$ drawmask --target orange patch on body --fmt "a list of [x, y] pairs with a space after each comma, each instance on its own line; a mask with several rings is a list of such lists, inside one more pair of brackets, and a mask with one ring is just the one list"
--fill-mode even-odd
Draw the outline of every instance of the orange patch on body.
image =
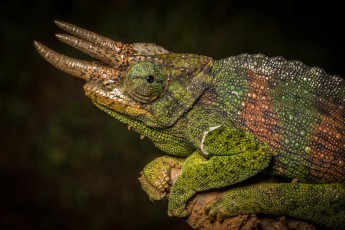
[[310, 141], [311, 141], [309, 145], [311, 149], [311, 172], [314, 177], [325, 179], [325, 182], [345, 181], [345, 165], [344, 167], [345, 157], [344, 119], [342, 116], [344, 108], [327, 102], [323, 108], [324, 113], [320, 116], [318, 124], [315, 127], [311, 134]]
[[248, 97], [242, 104], [243, 109], [240, 115], [239, 124], [244, 130], [254, 134], [257, 138], [270, 146], [273, 152], [273, 154], [277, 155], [281, 146], [281, 141], [280, 128], [278, 122], [278, 118], [272, 107], [272, 100], [267, 83], [265, 76], [261, 76], [253, 73], [249, 73], [250, 79], [247, 86], [249, 90]]

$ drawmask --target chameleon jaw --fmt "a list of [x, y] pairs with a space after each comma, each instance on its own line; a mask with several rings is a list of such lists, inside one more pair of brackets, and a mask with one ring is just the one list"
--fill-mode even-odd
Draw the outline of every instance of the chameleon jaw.
[[84, 89], [85, 93], [92, 101], [97, 103], [109, 109], [117, 112], [134, 118], [141, 115], [148, 115], [148, 112], [139, 105], [139, 104], [132, 100], [117, 87], [115, 87], [111, 90], [105, 90], [96, 83], [94, 82], [89, 82], [84, 85]]

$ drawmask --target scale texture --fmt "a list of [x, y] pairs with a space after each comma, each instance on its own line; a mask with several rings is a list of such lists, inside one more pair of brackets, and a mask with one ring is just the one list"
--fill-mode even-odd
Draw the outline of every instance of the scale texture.
[[[85, 80], [85, 93], [97, 107], [124, 123], [134, 130], [152, 140], [157, 147], [168, 155], [156, 159], [145, 167], [143, 173], [146, 179], [143, 187], [153, 201], [169, 198], [168, 215], [183, 217], [190, 215], [186, 205], [189, 199], [199, 192], [215, 189], [228, 188], [225, 192], [207, 204], [205, 211], [211, 219], [221, 219], [242, 214], [257, 214], [286, 215], [309, 221], [334, 229], [342, 229], [345, 225], [345, 135], [344, 124], [345, 84], [343, 78], [325, 73], [322, 69], [307, 66], [297, 61], [288, 61], [280, 57], [270, 58], [263, 55], [242, 55], [216, 60], [202, 55], [173, 53], [157, 45], [148, 43], [123, 44], [101, 36], [68, 23], [57, 21], [56, 25], [71, 35], [57, 34], [58, 39], [94, 57], [98, 61], [83, 61], [67, 57], [51, 50], [40, 43], [35, 41], [36, 49], [48, 62], [65, 72]], [[280, 182], [256, 182], [255, 178], [264, 175], [278, 177]], [[181, 167], [181, 173], [174, 182], [170, 177], [170, 170], [177, 166]]]

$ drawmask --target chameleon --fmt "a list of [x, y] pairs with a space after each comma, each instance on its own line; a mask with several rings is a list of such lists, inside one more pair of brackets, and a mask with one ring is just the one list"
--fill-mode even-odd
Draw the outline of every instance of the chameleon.
[[[166, 154], [150, 163], [144, 171], [149, 182], [161, 194], [167, 191], [170, 179], [167, 173], [173, 165], [182, 165], [181, 173], [169, 190], [168, 203], [168, 216], [187, 217], [190, 213], [186, 208], [187, 201], [197, 193], [214, 189], [228, 188], [221, 198], [208, 204], [205, 210], [211, 218], [220, 219], [241, 214], [264, 213], [274, 215], [286, 215], [313, 222], [332, 229], [342, 229], [345, 225], [345, 134], [344, 125], [345, 83], [341, 77], [328, 74], [320, 68], [307, 66], [299, 61], [288, 61], [281, 57], [270, 57], [260, 54], [243, 54], [218, 60], [203, 55], [174, 53], [154, 43], [139, 43], [127, 44], [118, 42], [65, 22], [55, 21], [56, 25], [69, 34], [56, 34], [57, 39], [97, 59], [93, 61], [79, 60], [57, 53], [35, 40], [34, 45], [41, 56], [55, 67], [71, 75], [85, 80], [84, 90], [86, 95], [100, 109], [149, 139]], [[252, 180], [262, 174], [285, 179], [281, 182], [266, 182], [249, 185], [242, 185], [245, 181]], [[158, 199], [153, 192], [147, 191], [151, 199]]]

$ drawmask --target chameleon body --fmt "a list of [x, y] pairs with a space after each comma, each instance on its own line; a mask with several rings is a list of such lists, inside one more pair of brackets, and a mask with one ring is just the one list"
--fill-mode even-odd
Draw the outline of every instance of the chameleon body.
[[[186, 202], [198, 192], [227, 187], [230, 189], [220, 199], [208, 205], [206, 209], [210, 216], [221, 218], [240, 214], [263, 213], [275, 215], [288, 215], [307, 220], [338, 230], [345, 225], [345, 137], [344, 126], [345, 82], [340, 77], [326, 74], [322, 69], [308, 67], [297, 61], [287, 61], [281, 57], [269, 58], [263, 55], [250, 55], [246, 54], [217, 60], [202, 55], [172, 53], [157, 45], [144, 43], [126, 44], [114, 41], [70, 24], [57, 21], [55, 24], [72, 35], [56, 35], [60, 40], [100, 60], [91, 62], [73, 59], [54, 52], [36, 41], [36, 49], [49, 62], [63, 71], [86, 80], [85, 93], [97, 107], [119, 120], [131, 126], [136, 131], [152, 140], [156, 146], [169, 155], [157, 160], [144, 170], [149, 181], [158, 191], [165, 192], [169, 178], [159, 170], [164, 168], [167, 173], [172, 164], [181, 164], [181, 159], [169, 156], [185, 157], [182, 167], [182, 172], [173, 185], [169, 195], [168, 214], [172, 216], [185, 216], [189, 214], [185, 207]], [[270, 183], [238, 186], [238, 184], [263, 172], [290, 180], [296, 179], [299, 183]], [[150, 198], [155, 199], [153, 192], [148, 191]]]

